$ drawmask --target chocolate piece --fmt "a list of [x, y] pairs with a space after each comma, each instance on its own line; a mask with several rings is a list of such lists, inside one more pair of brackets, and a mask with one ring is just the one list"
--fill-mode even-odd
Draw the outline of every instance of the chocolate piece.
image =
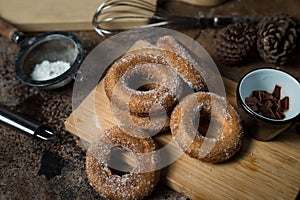
[[276, 99], [277, 97], [277, 100], [280, 100], [281, 96], [280, 98], [281, 94], [281, 86], [277, 85], [276, 84], [274, 90], [272, 94]]
[[282, 119], [284, 119], [286, 117], [284, 113], [282, 112], [280, 112], [281, 118]]
[[262, 107], [263, 105], [262, 101], [258, 101], [257, 104], [258, 107]]
[[279, 99], [278, 101], [274, 101], [273, 108], [274, 111], [277, 112], [281, 112], [281, 102]]
[[252, 106], [257, 104], [258, 100], [256, 97], [248, 97], [245, 99], [245, 103], [249, 106]]
[[285, 111], [289, 109], [289, 96], [288, 98], [287, 96], [283, 98], [280, 102], [282, 110]]
[[278, 119], [284, 119], [285, 117], [284, 113], [282, 112], [276, 112], [274, 113], [277, 120]]
[[281, 100], [280, 101], [281, 91], [281, 86], [277, 85], [275, 85], [274, 89], [272, 93], [272, 94], [266, 91], [261, 90], [257, 90], [253, 91], [251, 96], [245, 98], [245, 103], [255, 112], [263, 116], [274, 119], [283, 119], [285, 118], [285, 114], [283, 112], [289, 109], [289, 97], [285, 97]]
[[266, 91], [253, 91], [252, 94], [252, 96], [257, 98], [260, 103], [262, 100], [263, 93]]
[[265, 101], [269, 100], [273, 101], [277, 100], [272, 94], [265, 92], [263, 94], [263, 101]]
[[255, 112], [258, 112], [259, 110], [258, 106], [256, 105], [252, 105], [248, 106]]
[[265, 114], [265, 116], [272, 119], [276, 119], [276, 117], [274, 113], [271, 109], [268, 109]]
[[269, 109], [270, 110], [272, 108], [273, 104], [271, 100], [267, 100], [261, 107], [262, 108], [260, 108], [263, 113], [267, 113]]

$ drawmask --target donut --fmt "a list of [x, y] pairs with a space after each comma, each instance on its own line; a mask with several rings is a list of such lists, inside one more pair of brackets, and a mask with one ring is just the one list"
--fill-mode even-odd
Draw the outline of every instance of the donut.
[[[148, 54], [136, 54], [134, 53], [122, 58], [110, 67], [104, 81], [106, 94], [111, 101], [113, 106], [117, 106], [129, 111], [131, 114], [144, 117], [145, 116], [149, 116], [150, 111], [158, 114], [162, 112], [169, 112], [174, 106], [178, 98], [181, 82], [175, 71], [170, 68], [164, 61], [163, 59], [156, 56], [152, 56]], [[154, 86], [145, 89], [145, 85], [149, 85]]]
[[[130, 113], [129, 113], [127, 109], [124, 109], [117, 105], [114, 105], [113, 100], [111, 103], [111, 108], [114, 120], [117, 125], [129, 127], [127, 128], [132, 129], [136, 129], [139, 131], [143, 132], [145, 136], [150, 137], [158, 133], [161, 133], [165, 132], [169, 130], [170, 114], [171, 113], [162, 113], [158, 116], [157, 113], [149, 113], [149, 116], [142, 117], [134, 115]], [[153, 87], [153, 85], [149, 86], [145, 85], [146, 88], [151, 87], [149, 88]]]
[[170, 114], [166, 114], [166, 115], [155, 116], [145, 117], [140, 117], [133, 115], [129, 115], [129, 117], [122, 117], [122, 115], [115, 116], [116, 119], [118, 119], [117, 124], [119, 125], [126, 126], [130, 129], [136, 129], [141, 132], [146, 136], [144, 137], [151, 137], [159, 133], [163, 133], [169, 130], [170, 126]]
[[178, 70], [179, 73], [181, 77], [195, 92], [200, 91], [206, 91], [208, 90], [207, 85], [212, 83], [209, 81], [214, 79], [213, 72], [208, 69], [206, 65], [206, 68], [203, 63], [200, 63], [196, 62], [196, 60], [192, 58], [191, 54], [187, 51], [188, 50], [181, 45], [174, 37], [167, 35], [161, 37], [157, 40], [156, 45], [159, 48], [167, 50], [172, 50], [172, 51], [177, 53], [178, 54], [189, 64], [190, 68], [186, 74], [184, 70]]
[[[155, 166], [157, 163], [153, 162], [153, 157], [148, 157], [152, 159], [145, 160], [145, 156], [138, 156], [138, 154], [144, 154], [153, 152], [155, 149], [155, 144], [151, 138], [144, 138], [134, 137], [127, 134], [119, 126], [115, 126], [106, 130], [105, 129], [103, 136], [99, 136], [92, 144], [87, 152], [86, 159], [86, 170], [89, 182], [94, 189], [103, 196], [109, 199], [125, 199], [123, 200], [141, 199], [149, 195], [154, 189], [160, 178], [160, 171], [155, 170]], [[136, 164], [129, 173], [121, 174], [122, 175], [115, 173], [108, 165], [108, 160], [110, 157], [113, 147], [119, 147], [133, 153]]]
[[161, 116], [148, 117], [140, 118], [142, 117], [131, 116], [132, 121], [135, 126], [149, 134], [153, 135], [157, 133], [162, 133], [168, 131], [170, 127], [170, 116], [168, 115], [163, 115]]
[[[105, 77], [105, 90], [108, 97], [111, 101], [113, 93], [117, 95], [113, 98], [117, 100], [117, 104], [121, 104], [126, 105], [126, 101], [124, 99], [128, 100], [130, 98], [129, 102], [127, 101], [129, 112], [138, 116], [148, 116], [150, 111], [154, 104], [161, 104], [166, 112], [172, 110], [180, 95], [181, 89], [180, 82], [175, 76], [179, 76], [182, 80], [186, 81], [191, 85], [198, 90], [207, 90], [204, 80], [199, 72], [195, 68], [190, 65], [179, 55], [173, 52], [166, 50], [151, 48], [142, 48], [144, 49], [133, 50], [117, 61], [110, 67]], [[143, 68], [137, 71], [143, 71], [152, 77], [152, 81], [156, 80], [157, 88], [147, 91], [139, 91], [134, 88], [130, 88], [127, 81], [133, 76], [128, 74], [129, 78], [125, 78], [121, 81], [122, 78], [125, 73], [139, 75], [141, 73], [129, 72], [137, 68]], [[153, 68], [152, 72], [149, 71], [149, 73], [145, 72], [145, 68]], [[164, 71], [163, 68], [169, 69]], [[118, 83], [119, 87], [115, 87]]]
[[223, 162], [231, 157], [240, 149], [242, 142], [243, 130], [240, 118], [233, 106], [222, 97], [214, 93], [206, 92], [198, 92], [186, 96], [174, 109], [171, 115], [170, 126], [172, 137], [184, 152], [191, 157], [204, 162], [215, 163]]

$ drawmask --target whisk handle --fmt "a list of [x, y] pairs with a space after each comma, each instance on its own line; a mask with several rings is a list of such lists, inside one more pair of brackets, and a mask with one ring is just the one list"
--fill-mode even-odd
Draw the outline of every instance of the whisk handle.
[[211, 23], [214, 27], [225, 26], [232, 23], [239, 22], [247, 22], [252, 24], [256, 24], [261, 19], [259, 18], [240, 17], [230, 17], [226, 18], [225, 16], [225, 18], [221, 17], [216, 17], [209, 19], [214, 22]]

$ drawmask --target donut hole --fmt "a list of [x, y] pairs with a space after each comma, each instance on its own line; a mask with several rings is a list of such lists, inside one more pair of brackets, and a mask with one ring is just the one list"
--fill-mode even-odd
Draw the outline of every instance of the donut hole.
[[147, 83], [149, 84], [145, 84], [141, 86], [136, 89], [138, 91], [145, 92], [149, 91], [154, 90], [158, 87], [158, 84], [156, 83]]
[[218, 120], [217, 116], [212, 115], [211, 111], [206, 109], [201, 109], [198, 116], [196, 116], [196, 127], [198, 131], [198, 134], [203, 136], [207, 138], [216, 138], [218, 135], [222, 126], [220, 120]]
[[137, 72], [128, 77], [127, 80], [125, 80], [127, 83], [127, 87], [133, 90], [139, 91], [142, 92], [147, 92], [153, 90], [155, 90], [158, 86], [158, 82], [154, 76], [150, 74], [143, 72], [145, 73], [139, 73]]
[[108, 165], [112, 175], [123, 176], [127, 174], [130, 174], [136, 166], [137, 164], [132, 152], [128, 150], [118, 146], [114, 146], [116, 147], [112, 147], [110, 155], [108, 161]]
[[210, 113], [205, 112], [203, 109], [199, 112], [198, 126], [197, 129], [199, 134], [205, 137], [206, 137], [209, 126], [211, 119]]

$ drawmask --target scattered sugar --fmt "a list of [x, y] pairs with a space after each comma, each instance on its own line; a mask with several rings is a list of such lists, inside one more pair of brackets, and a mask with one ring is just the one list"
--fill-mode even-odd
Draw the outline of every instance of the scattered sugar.
[[70, 63], [69, 63], [62, 61], [50, 62], [47, 60], [45, 60], [39, 64], [36, 64], [31, 76], [32, 79], [38, 81], [49, 80], [54, 78], [57, 77], [65, 72], [69, 69], [70, 69]]
[[93, 121], [95, 124], [96, 128], [100, 129], [101, 127], [100, 123], [99, 125], [99, 120], [97, 115], [94, 115], [93, 117]]

